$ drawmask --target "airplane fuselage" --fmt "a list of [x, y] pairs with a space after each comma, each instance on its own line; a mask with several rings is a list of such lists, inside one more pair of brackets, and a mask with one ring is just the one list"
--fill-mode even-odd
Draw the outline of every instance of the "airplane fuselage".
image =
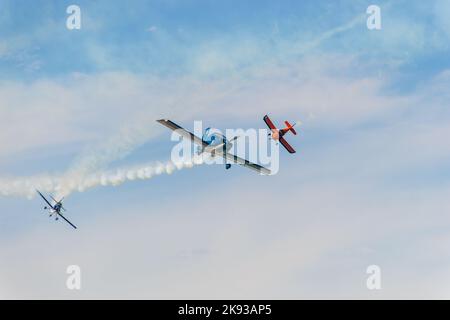
[[214, 156], [219, 153], [225, 153], [229, 151], [232, 147], [232, 143], [227, 140], [225, 136], [219, 133], [209, 133], [210, 128], [207, 128], [202, 138], [202, 140], [208, 144], [209, 145], [205, 147], [203, 151], [209, 152], [212, 156]]
[[208, 152], [213, 156], [214, 156], [219, 153], [224, 153], [229, 151], [232, 147], [232, 143], [225, 142], [220, 144], [214, 145], [210, 145], [204, 148], [204, 151]]
[[54, 205], [54, 211], [59, 213], [61, 211], [62, 205], [61, 203], [58, 203]]
[[286, 134], [287, 130], [286, 132], [283, 128], [282, 130], [276, 129], [271, 129], [271, 136], [273, 140], [277, 141]]

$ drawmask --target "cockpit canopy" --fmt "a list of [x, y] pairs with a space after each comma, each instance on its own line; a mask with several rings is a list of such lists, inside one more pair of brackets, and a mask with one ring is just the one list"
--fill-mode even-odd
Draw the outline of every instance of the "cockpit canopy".
[[217, 145], [219, 145], [225, 142], [226, 143], [228, 142], [224, 135], [223, 135], [216, 129], [208, 127], [209, 128], [206, 128], [202, 137], [202, 140], [207, 143], [207, 144], [212, 146]]

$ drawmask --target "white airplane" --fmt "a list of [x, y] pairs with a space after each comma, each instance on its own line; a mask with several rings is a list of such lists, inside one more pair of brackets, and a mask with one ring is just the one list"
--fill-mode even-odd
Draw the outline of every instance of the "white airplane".
[[49, 207], [45, 206], [44, 209], [49, 211], [49, 215], [51, 218], [54, 214], [55, 216], [55, 220], [59, 220], [59, 216], [75, 229], [77, 229], [77, 227], [72, 223], [63, 215], [61, 211], [65, 211], [67, 210], [63, 207], [62, 202], [64, 198], [58, 201], [51, 196], [50, 197], [54, 202], [53, 206], [47, 199], [40, 191], [36, 190], [36, 191], [46, 203]]
[[210, 134], [210, 128], [205, 129], [204, 135], [200, 138], [168, 119], [161, 119], [156, 121], [186, 138], [190, 140], [201, 147], [201, 153], [206, 152], [210, 154], [213, 157], [219, 156], [224, 158], [225, 162], [225, 168], [230, 170], [231, 166], [227, 161], [244, 166], [259, 173], [268, 175], [272, 172], [263, 166], [253, 163], [228, 152], [232, 148], [233, 142], [239, 137], [235, 137], [228, 141], [222, 134], [216, 133]]

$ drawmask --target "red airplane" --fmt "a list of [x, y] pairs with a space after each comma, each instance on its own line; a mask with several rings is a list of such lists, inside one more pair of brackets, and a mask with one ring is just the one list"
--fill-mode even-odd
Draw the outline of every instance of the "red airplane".
[[285, 123], [286, 127], [282, 129], [277, 129], [274, 125], [273, 123], [268, 116], [269, 115], [265, 115], [264, 120], [267, 125], [270, 129], [271, 130], [271, 134], [270, 134], [275, 141], [279, 141], [286, 149], [291, 154], [296, 152], [288, 143], [283, 137], [286, 133], [290, 131], [295, 135], [297, 134], [294, 128], [295, 124], [295, 122], [292, 126], [288, 121], [285, 121]]

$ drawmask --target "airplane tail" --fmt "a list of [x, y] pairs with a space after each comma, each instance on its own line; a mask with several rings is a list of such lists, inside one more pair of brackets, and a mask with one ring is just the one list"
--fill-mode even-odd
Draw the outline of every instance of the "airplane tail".
[[295, 122], [292, 126], [288, 121], [285, 121], [285, 125], [287, 126], [286, 129], [290, 131], [295, 135], [297, 135], [297, 133], [295, 129], [294, 128], [295, 124], [296, 126]]

